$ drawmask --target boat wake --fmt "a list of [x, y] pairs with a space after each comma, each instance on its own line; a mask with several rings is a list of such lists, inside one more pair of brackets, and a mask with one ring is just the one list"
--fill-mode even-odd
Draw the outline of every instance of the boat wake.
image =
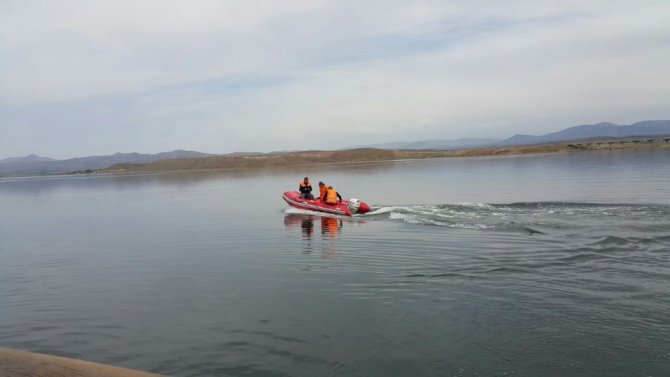
[[529, 202], [525, 203], [497, 204], [469, 203], [434, 205], [397, 205], [373, 207], [371, 212], [361, 217], [397, 220], [412, 224], [447, 227], [452, 228], [499, 231], [521, 232], [532, 234], [583, 233], [585, 228], [596, 228], [615, 231], [622, 230], [628, 232], [670, 231], [670, 205], [652, 205], [610, 204], [555, 202]]

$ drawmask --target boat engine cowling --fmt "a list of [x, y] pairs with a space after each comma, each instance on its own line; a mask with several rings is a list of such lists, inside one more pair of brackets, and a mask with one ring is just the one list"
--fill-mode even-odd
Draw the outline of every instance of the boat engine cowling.
[[357, 199], [351, 198], [353, 199], [349, 199], [347, 203], [347, 206], [352, 214], [356, 214], [358, 211], [360, 207], [361, 203], [359, 199]]

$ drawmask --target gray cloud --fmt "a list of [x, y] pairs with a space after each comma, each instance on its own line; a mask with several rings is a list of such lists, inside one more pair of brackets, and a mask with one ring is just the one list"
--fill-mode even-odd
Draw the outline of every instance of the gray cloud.
[[[603, 121], [628, 122], [653, 118], [670, 118], [670, 77], [666, 74], [670, 61], [670, 3], [625, 1], [523, 2], [434, 1], [373, 3], [293, 1], [289, 3], [267, 2], [64, 1], [48, 3], [23, 1], [0, 3], [0, 144], [4, 157], [35, 152], [56, 157], [123, 151], [155, 152], [179, 147], [215, 152], [343, 147], [369, 142], [437, 137], [504, 136], [517, 132], [540, 133], [576, 124]], [[313, 137], [327, 128], [338, 130], [330, 137]]]

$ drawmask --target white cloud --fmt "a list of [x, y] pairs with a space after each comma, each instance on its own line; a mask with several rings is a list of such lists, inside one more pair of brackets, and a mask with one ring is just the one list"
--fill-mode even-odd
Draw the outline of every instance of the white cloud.
[[[46, 103], [70, 103], [109, 98], [131, 104], [120, 122], [142, 128], [141, 136], [167, 129], [166, 144], [177, 146], [182, 139], [195, 148], [274, 149], [310, 147], [308, 132], [329, 126], [339, 130], [338, 136], [318, 147], [347, 145], [353, 134], [371, 138], [502, 136], [519, 131], [548, 131], [576, 123], [606, 120], [626, 122], [644, 119], [649, 114], [668, 116], [670, 84], [667, 68], [670, 64], [670, 4], [627, 1], [508, 2], [442, 1], [364, 3], [351, 1], [325, 2], [304, 1], [272, 2], [61, 1], [48, 3], [23, 1], [0, 4], [0, 103], [7, 108], [24, 108]], [[100, 124], [93, 113], [90, 128]], [[204, 138], [192, 137], [193, 128]]]

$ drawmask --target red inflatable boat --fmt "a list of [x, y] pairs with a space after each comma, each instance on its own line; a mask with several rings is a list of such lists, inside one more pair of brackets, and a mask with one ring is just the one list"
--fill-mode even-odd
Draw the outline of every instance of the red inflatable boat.
[[334, 205], [330, 205], [320, 201], [321, 200], [310, 200], [301, 198], [300, 193], [296, 191], [288, 191], [283, 193], [283, 198], [290, 206], [302, 209], [313, 211], [346, 216], [350, 216], [353, 214], [363, 214], [370, 211], [369, 205], [356, 199], [343, 200]]

